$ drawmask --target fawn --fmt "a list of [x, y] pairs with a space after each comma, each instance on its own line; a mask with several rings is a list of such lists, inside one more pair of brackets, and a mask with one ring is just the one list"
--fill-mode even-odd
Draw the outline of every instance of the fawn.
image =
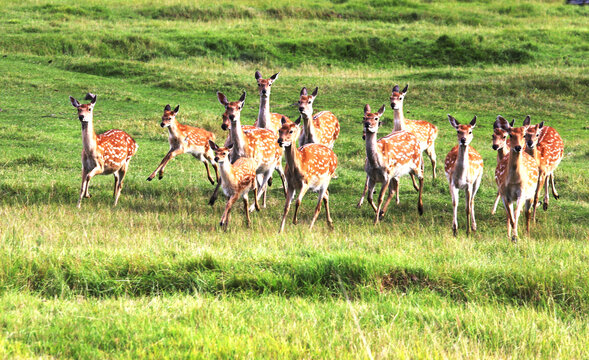
[[[401, 91], [399, 91], [399, 85], [394, 85], [391, 96], [390, 95], [391, 107], [394, 112], [394, 131], [405, 130], [414, 133], [418, 139], [421, 153], [425, 151], [431, 161], [433, 174], [432, 174], [434, 181], [436, 178], [436, 161], [435, 144], [438, 134], [438, 128], [434, 125], [426, 121], [418, 120], [411, 120], [404, 118], [403, 107], [403, 102], [408, 89], [408, 85]], [[412, 178], [414, 185], [415, 187], [415, 180]]]
[[555, 187], [554, 180], [554, 171], [558, 166], [564, 155], [564, 144], [562, 139], [556, 130], [548, 126], [544, 126], [544, 121], [531, 127], [529, 115], [524, 121], [524, 126], [528, 126], [525, 136], [526, 144], [526, 152], [538, 161], [539, 171], [538, 183], [534, 197], [533, 210], [533, 219], [536, 220], [536, 211], [540, 191], [545, 183], [545, 192], [543, 204], [543, 209], [547, 211], [549, 198], [548, 191], [548, 187], [550, 182], [552, 193], [555, 199], [560, 199]]
[[[365, 134], [366, 154], [365, 169], [367, 176], [363, 194], [357, 206], [361, 208], [366, 192], [368, 196], [368, 201], [376, 213], [374, 224], [377, 224], [383, 217], [394, 194], [397, 193], [397, 204], [399, 203], [398, 196], [399, 180], [401, 176], [412, 174], [419, 179], [418, 214], [423, 215], [422, 191], [423, 187], [423, 173], [421, 165], [422, 158], [417, 138], [413, 133], [406, 131], [395, 132], [377, 141], [377, 134], [381, 118], [385, 110], [384, 104], [376, 113], [372, 113], [370, 107], [367, 103], [364, 108], [364, 115], [363, 122]], [[373, 201], [373, 193], [376, 184], [381, 182], [382, 186], [376, 206]], [[388, 187], [389, 194], [383, 208], [382, 204]]]
[[339, 137], [340, 125], [338, 120], [333, 113], [326, 111], [319, 112], [313, 116], [313, 103], [318, 93], [318, 88], [316, 87], [312, 94], [308, 95], [306, 87], [303, 87], [300, 93], [300, 98], [298, 102], [298, 108], [303, 120], [303, 128], [299, 137], [299, 147], [311, 143], [321, 144], [326, 146], [332, 150], [335, 140]]
[[231, 164], [228, 158], [232, 145], [228, 147], [219, 147], [210, 139], [208, 144], [215, 154], [214, 160], [218, 163], [222, 181], [221, 182], [224, 194], [229, 198], [219, 224], [226, 232], [230, 216], [230, 211], [235, 202], [241, 197], [243, 200], [247, 226], [251, 227], [251, 221], [249, 211], [248, 195], [249, 191], [253, 189], [254, 193], [254, 205], [256, 210], [260, 210], [257, 198], [258, 186], [256, 179], [256, 164], [255, 160], [251, 158], [243, 157]]
[[[227, 130], [230, 126], [230, 141], [233, 146], [230, 153], [230, 160], [234, 163], [238, 158], [246, 157], [254, 159], [256, 165], [256, 169], [259, 192], [258, 191], [257, 198], [264, 194], [267, 188], [266, 185], [274, 170], [278, 171], [281, 177], [283, 184], [283, 188], [286, 189], [286, 179], [281, 165], [282, 153], [282, 149], [278, 146], [276, 134], [268, 129], [254, 128], [245, 132], [241, 127], [240, 116], [245, 100], [246, 95], [245, 91], [237, 102], [229, 102], [224, 94], [217, 92], [217, 96], [220, 103], [225, 107], [225, 111], [222, 116], [223, 121], [222, 128]], [[219, 186], [218, 184], [209, 202], [212, 205], [216, 199]], [[266, 207], [265, 202], [262, 207]]]
[[465, 198], [467, 222], [467, 234], [470, 234], [470, 228], [476, 233], [476, 224], [474, 208], [474, 199], [481, 183], [483, 172], [483, 160], [481, 156], [470, 144], [473, 138], [472, 130], [476, 125], [477, 118], [476, 115], [468, 125], [460, 124], [455, 118], [448, 114], [449, 123], [457, 130], [458, 145], [454, 146], [451, 151], [447, 154], [445, 161], [445, 171], [449, 185], [453, 208], [453, 221], [452, 225], [453, 235], [456, 236], [458, 227], [457, 216], [457, 212], [459, 197], [459, 190], [464, 190], [465, 194]]
[[[497, 166], [504, 157], [507, 156], [510, 150], [509, 145], [507, 139], [508, 133], [500, 127], [500, 123], [496, 120], [493, 125], [494, 131], [492, 137], [492, 146], [493, 150], [497, 151]], [[493, 216], [496, 212], [496, 210], [501, 197], [500, 193], [498, 188], [496, 197], [491, 213]], [[515, 120], [514, 118], [510, 124], [511, 127], [513, 127]]]
[[270, 130], [277, 134], [281, 126], [281, 119], [283, 116], [288, 120], [286, 116], [276, 113], [270, 113], [270, 101], [271, 87], [273, 83], [277, 78], [280, 72], [273, 75], [269, 79], [264, 79], [259, 71], [256, 71], [255, 76], [258, 85], [258, 89], [260, 97], [260, 104], [258, 116], [254, 126], [261, 128], [265, 128]]
[[217, 166], [214, 160], [214, 153], [209, 144], [209, 140], [215, 141], [215, 135], [212, 133], [203, 129], [181, 124], [176, 120], [176, 116], [179, 110], [179, 104], [173, 111], [169, 104], [165, 106], [160, 127], [168, 129], [170, 149], [159, 165], [147, 179], [149, 182], [159, 173], [158, 179], [162, 180], [164, 173], [164, 169], [169, 161], [178, 155], [185, 153], [191, 154], [204, 163], [208, 179], [213, 185], [215, 182], [211, 176], [208, 163], [214, 168], [217, 181], [219, 180]]
[[282, 119], [282, 126], [279, 132], [278, 144], [283, 147], [286, 160], [285, 173], [288, 181], [285, 207], [280, 227], [279, 234], [284, 231], [286, 218], [297, 191], [300, 191], [295, 204], [293, 224], [298, 224], [297, 213], [302, 200], [308, 189], [319, 193], [318, 202], [310, 226], [312, 230], [321, 208], [321, 201], [325, 203], [327, 224], [333, 229], [333, 222], [330, 215], [328, 187], [337, 167], [337, 158], [334, 152], [325, 145], [312, 143], [297, 148], [295, 142], [300, 132], [300, 116], [295, 123]]
[[82, 182], [80, 194], [77, 206], [80, 209], [83, 196], [87, 198], [91, 197], [88, 190], [90, 180], [96, 175], [104, 175], [113, 174], [115, 179], [114, 186], [114, 206], [116, 206], [122, 189], [123, 181], [131, 159], [137, 150], [138, 146], [131, 136], [121, 130], [114, 129], [98, 135], [94, 132], [93, 121], [93, 111], [97, 98], [95, 94], [88, 93], [84, 99], [92, 101], [88, 104], [81, 104], [73, 97], [69, 97], [71, 103], [77, 110], [82, 129], [82, 140], [83, 144], [82, 157]]
[[[499, 115], [497, 119], [501, 128], [508, 132], [510, 151], [508, 156], [504, 157], [496, 168], [495, 175], [496, 180], [507, 215], [507, 219], [508, 235], [513, 242], [518, 242], [518, 237], [517, 226], [520, 213], [525, 203], [526, 228], [529, 234], [530, 217], [532, 204], [538, 181], [538, 164], [535, 159], [524, 151], [525, 143], [524, 137], [528, 126], [513, 128], [504, 118]], [[515, 211], [512, 203], [516, 203]]]

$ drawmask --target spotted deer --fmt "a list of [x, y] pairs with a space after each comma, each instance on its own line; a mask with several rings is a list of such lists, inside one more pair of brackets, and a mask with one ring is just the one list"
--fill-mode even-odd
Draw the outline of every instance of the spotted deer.
[[215, 171], [216, 180], [218, 181], [219, 177], [218, 173], [217, 166], [214, 160], [214, 153], [209, 144], [209, 140], [215, 141], [215, 135], [207, 130], [186, 125], [180, 123], [176, 120], [176, 116], [179, 110], [179, 104], [174, 110], [169, 104], [165, 106], [160, 127], [168, 129], [170, 149], [159, 165], [147, 179], [150, 182], [158, 173], [158, 179], [162, 180], [165, 168], [169, 161], [180, 154], [189, 153], [204, 164], [209, 182], [214, 185], [215, 181], [210, 174], [209, 162]]
[[[257, 196], [258, 200], [263, 195], [267, 188], [267, 183], [274, 170], [277, 170], [280, 174], [284, 189], [286, 189], [286, 180], [281, 162], [282, 156], [282, 150], [277, 142], [277, 135], [270, 130], [266, 129], [256, 128], [244, 131], [241, 125], [240, 118], [241, 113], [245, 100], [246, 95], [245, 91], [237, 102], [229, 102], [224, 94], [217, 92], [217, 96], [220, 103], [225, 107], [225, 111], [222, 116], [224, 129], [230, 128], [230, 133], [232, 148], [230, 154], [230, 160], [234, 162], [243, 157], [251, 158], [255, 160], [258, 185], [259, 190]], [[209, 203], [213, 204], [217, 196], [219, 183]], [[253, 206], [249, 209], [253, 212]], [[264, 202], [263, 207], [267, 206]]]
[[539, 176], [533, 204], [533, 219], [535, 222], [536, 216], [536, 209], [538, 205], [538, 200], [541, 189], [545, 186], [545, 192], [543, 204], [543, 209], [547, 211], [549, 199], [548, 188], [550, 182], [552, 193], [555, 199], [560, 198], [555, 188], [554, 179], [554, 172], [564, 156], [564, 144], [562, 139], [556, 130], [548, 126], [544, 126], [544, 122], [531, 126], [530, 125], [531, 118], [528, 116], [524, 121], [524, 126], [528, 126], [525, 136], [526, 144], [526, 153], [535, 158], [538, 164]]
[[[258, 90], [260, 97], [260, 104], [258, 116], [254, 126], [271, 130], [272, 131], [277, 134], [281, 126], [281, 119], [284, 115], [270, 112], [270, 101], [271, 87], [273, 83], [278, 77], [279, 73], [274, 74], [269, 79], [264, 79], [259, 71], [256, 71], [255, 76], [258, 86]], [[289, 119], [285, 116], [287, 120]]]
[[83, 196], [90, 199], [89, 188], [89, 182], [96, 175], [104, 175], [113, 174], [115, 179], [114, 186], [114, 206], [116, 206], [123, 186], [123, 181], [131, 159], [137, 150], [138, 146], [131, 136], [121, 130], [113, 129], [97, 135], [94, 130], [93, 121], [93, 111], [97, 98], [95, 94], [88, 93], [84, 99], [92, 101], [88, 104], [81, 104], [73, 97], [69, 97], [71, 103], [77, 110], [82, 129], [82, 140], [83, 146], [81, 159], [82, 165], [82, 182], [80, 194], [77, 206], [80, 209]]
[[280, 227], [279, 234], [284, 231], [286, 218], [297, 191], [299, 192], [295, 205], [293, 224], [298, 224], [297, 213], [302, 200], [308, 189], [319, 193], [317, 205], [309, 228], [312, 229], [321, 209], [321, 201], [325, 203], [327, 224], [333, 229], [333, 222], [330, 215], [328, 186], [335, 173], [337, 165], [337, 158], [334, 152], [325, 145], [312, 143], [297, 148], [295, 142], [300, 133], [300, 118], [294, 123], [283, 118], [278, 140], [278, 144], [283, 147], [286, 160], [285, 173], [288, 181], [285, 207]]
[[219, 164], [219, 168], [222, 180], [222, 188], [225, 195], [229, 198], [219, 224], [226, 231], [229, 222], [231, 209], [234, 204], [239, 198], [243, 198], [244, 210], [248, 228], [251, 225], [248, 196], [250, 190], [254, 190], [254, 205], [256, 210], [260, 210], [257, 198], [258, 186], [256, 179], [256, 163], [254, 159], [245, 157], [240, 158], [231, 164], [228, 158], [232, 145], [229, 148], [217, 146], [212, 140], [208, 140], [209, 145], [215, 154], [214, 160]]
[[318, 93], [318, 88], [316, 87], [312, 94], [308, 95], [306, 87], [303, 87], [300, 93], [300, 97], [298, 103], [298, 108], [303, 120], [303, 128], [299, 137], [299, 145], [302, 146], [311, 143], [321, 144], [326, 146], [332, 150], [335, 140], [339, 137], [340, 125], [338, 120], [332, 112], [326, 111], [321, 111], [313, 116], [313, 103]]
[[476, 115], [468, 125], [460, 124], [455, 118], [448, 114], [449, 123], [457, 130], [458, 145], [454, 146], [451, 151], [447, 154], [445, 161], [445, 172], [449, 185], [453, 208], [453, 221], [452, 225], [453, 235], [457, 236], [458, 223], [457, 219], [458, 215], [457, 211], [459, 199], [459, 191], [464, 189], [465, 197], [467, 224], [467, 234], [470, 234], [470, 230], [476, 232], [476, 224], [474, 208], [474, 199], [481, 183], [483, 172], [483, 160], [481, 156], [470, 144], [473, 139], [473, 129], [476, 125], [477, 118]]
[[[399, 86], [395, 85], [392, 90], [392, 93], [390, 97], [391, 107], [394, 113], [394, 131], [405, 130], [414, 133], [418, 140], [421, 154], [424, 150], [430, 159], [432, 166], [432, 174], [434, 181], [436, 178], [436, 161], [435, 144], [438, 134], [438, 128], [434, 125], [426, 121], [420, 120], [411, 120], [404, 118], [403, 106], [403, 102], [408, 89], [408, 85], [401, 91], [399, 91]], [[412, 179], [415, 187], [415, 180], [413, 177]]]
[[[422, 191], [423, 187], [423, 173], [421, 165], [422, 158], [417, 137], [412, 133], [404, 130], [393, 133], [377, 141], [377, 134], [381, 118], [385, 110], [384, 104], [376, 113], [372, 113], [369, 104], [365, 105], [363, 122], [365, 134], [366, 152], [365, 170], [367, 177], [364, 192], [357, 206], [361, 206], [364, 199], [364, 194], [368, 194], [368, 201], [376, 213], [375, 225], [383, 218], [393, 195], [398, 193], [400, 176], [412, 174], [419, 179], [418, 196], [418, 214], [423, 215]], [[373, 201], [374, 189], [377, 183], [382, 184], [377, 206]], [[389, 193], [386, 203], [382, 207], [387, 188]], [[397, 194], [397, 203], [399, 202]]]
[[[500, 114], [497, 118], [501, 127], [508, 132], [510, 150], [508, 156], [504, 157], [496, 168], [495, 175], [496, 180], [507, 215], [507, 221], [508, 235], [513, 242], [517, 242], [518, 238], [517, 226], [520, 213], [525, 203], [526, 228], [529, 234], [530, 217], [532, 204], [538, 181], [538, 165], [535, 159], [525, 152], [525, 136], [528, 126], [513, 128]], [[515, 211], [512, 205], [515, 203]]]
[[[493, 150], [497, 151], [497, 167], [502, 159], [507, 156], [510, 150], [508, 140], [507, 142], [508, 133], [500, 127], [500, 124], [498, 120], [496, 120], [493, 125], [494, 131], [492, 137], [492, 146]], [[501, 197], [500, 193], [498, 188], [496, 197], [491, 213], [493, 216], [496, 212], [496, 210]], [[510, 124], [511, 127], [513, 127], [515, 120], [514, 118]]]

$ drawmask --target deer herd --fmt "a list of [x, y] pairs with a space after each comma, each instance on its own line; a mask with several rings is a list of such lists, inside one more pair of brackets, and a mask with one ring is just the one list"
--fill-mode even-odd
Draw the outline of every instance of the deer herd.
[[[180, 154], [188, 153], [203, 162], [209, 181], [216, 186], [208, 203], [214, 206], [220, 187], [228, 199], [219, 225], [226, 231], [233, 206], [241, 197], [248, 228], [251, 224], [250, 211], [260, 210], [259, 199], [266, 208], [267, 187], [272, 185], [272, 175], [275, 170], [280, 176], [286, 199], [279, 232], [283, 232], [291, 204], [296, 196], [293, 224], [298, 222], [298, 212], [303, 196], [310, 190], [319, 193], [310, 228], [317, 220], [323, 201], [328, 226], [333, 227], [329, 205], [329, 183], [335, 176], [338, 160], [333, 148], [340, 132], [340, 123], [331, 111], [314, 112], [313, 105], [319, 92], [316, 87], [311, 94], [303, 87], [297, 104], [300, 115], [294, 122], [284, 115], [269, 112], [271, 87], [278, 77], [278, 73], [265, 80], [257, 70], [255, 74], [260, 98], [259, 112], [253, 126], [241, 124], [241, 114], [246, 98], [245, 91], [237, 101], [230, 102], [223, 93], [217, 91], [217, 99], [224, 108], [221, 127], [228, 135], [222, 147], [217, 144], [215, 134], [206, 130], [179, 123], [176, 118], [180, 107], [165, 106], [160, 126], [168, 129], [170, 150], [146, 180], [150, 181], [157, 175], [160, 180], [169, 161]], [[395, 122], [391, 133], [377, 140], [377, 135], [385, 109], [384, 104], [375, 113], [365, 104], [362, 124], [366, 155], [364, 165], [366, 176], [364, 190], [356, 207], [362, 207], [365, 197], [375, 212], [374, 224], [378, 224], [385, 214], [393, 195], [399, 205], [399, 181], [402, 176], [409, 175], [418, 194], [417, 208], [419, 215], [423, 214], [424, 151], [431, 160], [432, 176], [436, 180], [436, 159], [435, 144], [439, 128], [426, 121], [405, 119], [402, 105], [408, 89], [395, 85], [389, 98]], [[526, 228], [529, 233], [530, 219], [535, 220], [541, 189], [544, 188], [543, 209], [547, 210], [549, 202], [549, 185], [555, 199], [559, 198], [554, 181], [554, 172], [564, 155], [564, 144], [557, 131], [542, 122], [532, 126], [530, 116], [526, 117], [521, 127], [514, 127], [515, 120], [509, 122], [499, 114], [493, 125], [492, 148], [498, 152], [495, 176], [497, 195], [491, 214], [495, 214], [499, 199], [503, 202], [507, 215], [508, 235], [515, 243], [518, 239], [518, 219], [523, 206], [526, 218]], [[89, 198], [89, 181], [96, 175], [114, 174], [114, 206], [118, 203], [125, 175], [132, 157], [138, 149], [137, 143], [124, 131], [112, 130], [96, 135], [92, 118], [97, 96], [89, 93], [85, 97], [91, 103], [81, 104], [71, 96], [70, 103], [77, 109], [82, 128], [82, 183], [77, 207], [81, 206], [82, 198]], [[463, 124], [448, 114], [449, 123], [457, 131], [457, 143], [446, 156], [444, 165], [453, 207], [452, 231], [456, 237], [458, 230], [457, 212], [460, 189], [465, 191], [466, 234], [476, 231], [474, 200], [483, 178], [483, 158], [471, 145], [477, 121], [476, 115], [469, 123]], [[377, 183], [382, 184], [377, 203], [372, 200]], [[250, 205], [248, 195], [252, 189], [254, 202]], [[215, 178], [211, 176], [210, 166], [215, 170]]]

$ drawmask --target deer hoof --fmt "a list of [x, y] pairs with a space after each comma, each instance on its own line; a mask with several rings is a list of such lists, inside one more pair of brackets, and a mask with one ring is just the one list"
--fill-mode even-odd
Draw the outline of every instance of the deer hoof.
[[418, 205], [418, 212], [420, 216], [422, 216], [424, 211], [423, 208], [423, 206], [422, 205]]
[[553, 194], [553, 198], [557, 200], [561, 197], [557, 194]]
[[154, 180], [153, 179], [153, 178], [154, 177], [150, 176], [145, 180], [150, 181]]
[[548, 204], [549, 203], [545, 202], [543, 204], [543, 209], [545, 212], [548, 208]]
[[457, 229], [453, 227], [452, 231], [453, 229], [453, 236], [456, 237], [457, 237]]
[[268, 182], [268, 186], [272, 186], [272, 178], [271, 177], [269, 178], [267, 184]]
[[379, 220], [382, 220], [383, 219], [385, 214], [384, 213], [382, 210], [379, 212]]
[[511, 241], [515, 244], [517, 244], [518, 240], [519, 240], [517, 236], [518, 235], [513, 235], [511, 239]]

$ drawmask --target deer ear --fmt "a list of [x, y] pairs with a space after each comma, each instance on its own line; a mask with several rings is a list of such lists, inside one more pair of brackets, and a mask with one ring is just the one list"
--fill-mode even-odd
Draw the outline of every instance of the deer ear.
[[239, 99], [239, 100], [242, 104], [245, 100], [246, 98], [246, 91], [244, 91]]
[[215, 142], [211, 141], [213, 140], [208, 140], [210, 146], [212, 150], [216, 151], [218, 148], [218, 147]]
[[513, 120], [509, 123], [511, 127], [513, 127], [515, 123], [515, 119], [511, 119]]
[[275, 74], [270, 77], [270, 80], [275, 81], [277, 78], [280, 72], [279, 72]]
[[385, 111], [385, 106], [384, 103], [378, 111], [379, 115], [382, 115]]
[[295, 122], [295, 123], [297, 126], [300, 125], [302, 117], [301, 116], [300, 114], [299, 116]]
[[476, 114], [472, 120], [471, 119], [470, 125], [473, 129], [476, 125], [477, 117]]
[[262, 76], [260, 72], [258, 71], [256, 71], [255, 74], [255, 79], [258, 80], [261, 78], [262, 78]]
[[498, 115], [496, 119], [496, 123], [498, 124], [498, 127], [510, 133], [512, 127], [508, 121], [500, 115]]
[[318, 93], [318, 87], [316, 87], [311, 95], [314, 97], [316, 97]]
[[176, 105], [178, 106], [174, 109], [173, 113], [174, 112], [175, 114], [178, 113], [179, 109], [179, 105]]
[[233, 143], [232, 143], [228, 145], [227, 146], [228, 149], [232, 149], [233, 147]]
[[228, 105], [228, 101], [225, 95], [222, 93], [218, 91], [217, 92], [217, 96], [218, 100], [223, 106], [227, 106]]
[[543, 127], [544, 125], [544, 121], [543, 121], [539, 124], [538, 129], [544, 128]]
[[171, 111], [171, 107], [170, 104], [167, 104], [164, 109], [164, 111]]
[[281, 118], [281, 124], [284, 125], [287, 123], [286, 119], [283, 115]]
[[523, 126], [529, 126], [531, 122], [531, 118], [530, 115], [527, 115], [523, 122]]
[[364, 114], [369, 113], [371, 112], [371, 108], [369, 104], [366, 104], [364, 108]]
[[406, 84], [406, 85], [402, 91], [400, 92], [404, 94], [407, 92], [408, 88], [408, 84]]
[[460, 125], [456, 119], [449, 114], [447, 115], [450, 123], [454, 128], [458, 128], [459, 124]]
[[401, 91], [400, 90], [400, 89], [398, 85], [395, 85], [392, 90], [393, 93]]
[[94, 104], [96, 101], [96, 97], [97, 99], [96, 95], [95, 95], [91, 93], [87, 93], [85, 97], [85, 100], [91, 100], [91, 104]]
[[69, 98], [72, 105], [72, 106], [77, 108], [81, 105], [80, 104], [76, 99], [71, 96]]
[[303, 87], [301, 90], [300, 95], [302, 96], [306, 96], [308, 94], [307, 91], [306, 87]]

